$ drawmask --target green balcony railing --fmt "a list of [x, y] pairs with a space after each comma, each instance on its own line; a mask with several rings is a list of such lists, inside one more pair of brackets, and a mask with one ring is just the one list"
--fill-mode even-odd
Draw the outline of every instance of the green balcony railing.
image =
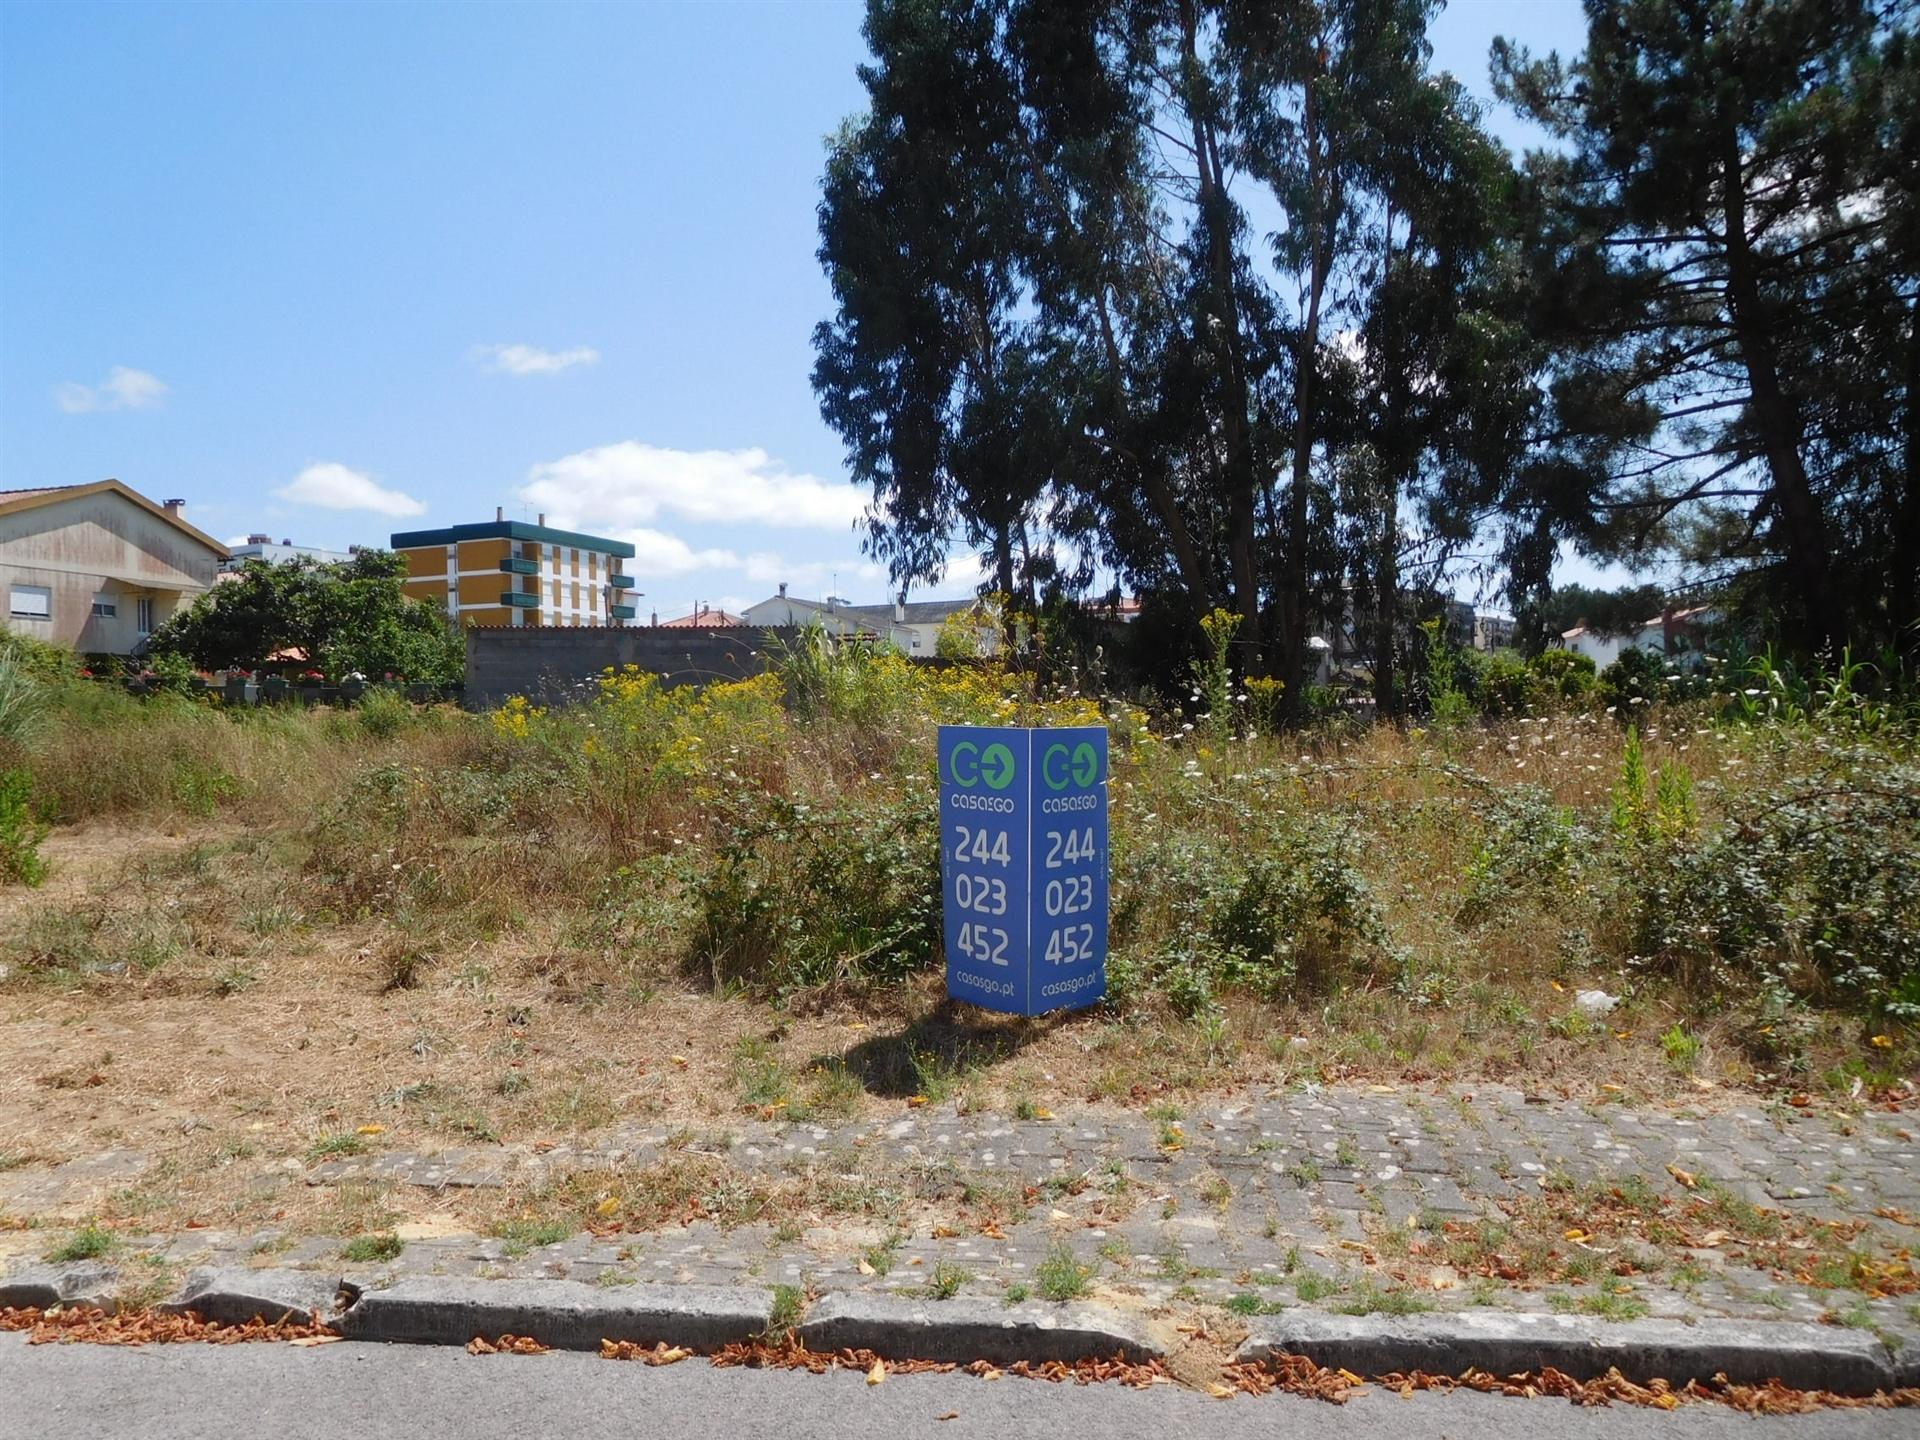
[[609, 614], [612, 619], [633, 619], [636, 615], [636, 607], [629, 605], [616, 605], [609, 606]]
[[500, 561], [499, 568], [503, 573], [530, 576], [539, 574], [538, 561], [510, 556]]
[[609, 577], [609, 585], [616, 590], [632, 588], [636, 582], [634, 577], [622, 574], [617, 574]]
[[537, 593], [510, 591], [502, 594], [500, 603], [505, 606], [524, 609], [537, 609], [541, 601]]

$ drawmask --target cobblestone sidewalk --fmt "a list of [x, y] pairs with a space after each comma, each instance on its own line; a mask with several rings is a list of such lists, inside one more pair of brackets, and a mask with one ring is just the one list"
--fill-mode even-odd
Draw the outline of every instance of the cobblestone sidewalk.
[[[1189, 1109], [1006, 1118], [927, 1105], [885, 1120], [834, 1127], [749, 1120], [725, 1135], [616, 1127], [584, 1145], [467, 1147], [433, 1154], [390, 1152], [309, 1164], [284, 1183], [329, 1186], [358, 1182], [538, 1195], [542, 1183], [586, 1171], [633, 1178], [697, 1166], [683, 1221], [635, 1231], [616, 1213], [562, 1239], [441, 1234], [408, 1239], [396, 1257], [343, 1263], [340, 1237], [206, 1232], [151, 1237], [146, 1253], [178, 1263], [326, 1268], [368, 1286], [411, 1276], [562, 1277], [614, 1286], [641, 1281], [795, 1287], [816, 1296], [842, 1290], [1036, 1299], [1077, 1283], [1130, 1304], [1213, 1303], [1246, 1315], [1306, 1304], [1353, 1313], [1489, 1308], [1636, 1317], [1818, 1320], [1876, 1330], [1892, 1344], [1920, 1343], [1920, 1312], [1908, 1255], [1920, 1218], [1920, 1150], [1907, 1115], [1881, 1107], [1853, 1119], [1704, 1096], [1698, 1109], [1665, 1110], [1545, 1099], [1511, 1089], [1304, 1088]], [[0, 1174], [0, 1211], [22, 1217], [140, 1173], [145, 1158], [122, 1150], [57, 1168]]]

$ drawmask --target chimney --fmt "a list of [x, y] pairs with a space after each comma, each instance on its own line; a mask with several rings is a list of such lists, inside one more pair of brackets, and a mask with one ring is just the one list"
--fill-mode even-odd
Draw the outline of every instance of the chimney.
[[168, 515], [178, 519], [184, 518], [184, 510], [185, 502], [184, 498], [169, 498], [162, 501], [163, 508]]
[[894, 605], [894, 623], [899, 624], [905, 624], [905, 603], [906, 593], [903, 589], [896, 599]]
[[496, 506], [496, 522], [503, 522], [505, 518], [504, 513], [504, 506]]
[[272, 543], [270, 535], [262, 533], [250, 533], [247, 538], [247, 543], [251, 545], [262, 545]]
[[546, 513], [542, 512], [538, 514], [537, 523], [540, 527], [545, 527], [547, 522]]
[[788, 586], [787, 582], [781, 581], [778, 586], [778, 594], [781, 599], [787, 597]]

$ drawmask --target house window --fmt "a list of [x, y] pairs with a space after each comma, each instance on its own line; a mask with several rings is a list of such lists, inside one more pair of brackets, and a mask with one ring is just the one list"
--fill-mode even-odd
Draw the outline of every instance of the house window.
[[25, 585], [13, 585], [10, 592], [10, 615], [14, 618], [22, 618], [46, 620], [51, 618], [51, 592], [48, 587]]
[[137, 597], [136, 602], [136, 629], [138, 634], [144, 636], [152, 633], [154, 611], [152, 597]]
[[96, 618], [104, 618], [111, 619], [117, 617], [117, 604], [116, 599], [112, 594], [102, 593], [95, 595], [92, 602], [92, 615]]

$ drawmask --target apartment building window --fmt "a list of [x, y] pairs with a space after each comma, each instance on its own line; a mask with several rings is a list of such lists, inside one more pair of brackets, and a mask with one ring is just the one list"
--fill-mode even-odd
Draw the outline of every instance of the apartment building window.
[[51, 592], [49, 587], [25, 585], [13, 585], [10, 589], [10, 617], [46, 620], [51, 618]]
[[150, 635], [154, 627], [154, 603], [151, 597], [136, 597], [136, 629], [138, 634], [142, 636]]
[[112, 619], [117, 617], [117, 601], [114, 595], [106, 593], [95, 594], [92, 603], [92, 615], [96, 618]]

